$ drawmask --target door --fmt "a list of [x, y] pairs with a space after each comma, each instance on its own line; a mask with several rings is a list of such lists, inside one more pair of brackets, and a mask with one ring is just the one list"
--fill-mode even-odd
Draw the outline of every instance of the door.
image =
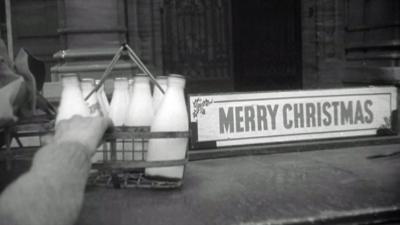
[[231, 55], [230, 6], [230, 0], [164, 0], [162, 5], [163, 45], [163, 61], [164, 73], [179, 73], [184, 75], [192, 81], [209, 80], [222, 79], [231, 78]]
[[240, 91], [257, 91], [270, 90], [299, 89], [302, 87], [301, 64], [301, 32], [300, 9], [301, 1], [295, 0], [254, 0], [248, 1], [236, 0], [232, 0], [232, 18], [233, 40], [233, 61], [235, 90]]

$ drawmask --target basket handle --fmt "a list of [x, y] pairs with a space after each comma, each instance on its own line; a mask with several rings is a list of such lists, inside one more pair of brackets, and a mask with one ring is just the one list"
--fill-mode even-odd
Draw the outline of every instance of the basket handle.
[[102, 77], [99, 82], [91, 92], [85, 97], [85, 101], [89, 99], [91, 95], [97, 91], [98, 91], [101, 86], [109, 76], [110, 75], [112, 70], [122, 54], [123, 49], [124, 51], [124, 46], [121, 46], [117, 51], [114, 56], [113, 58], [107, 67], [102, 76]]
[[165, 94], [165, 92], [161, 86], [156, 80], [154, 76], [143, 63], [133, 50], [128, 44], [123, 44], [123, 46], [127, 51], [130, 58], [142, 71], [144, 73], [150, 77], [151, 81], [161, 92], [161, 93]]
[[125, 43], [118, 49], [113, 58], [107, 67], [102, 76], [102, 77], [99, 82], [95, 87], [85, 98], [85, 100], [88, 100], [92, 94], [96, 92], [104, 83], [111, 73], [112, 69], [116, 66], [115, 65], [120, 58], [122, 54], [123, 51], [126, 50], [130, 59], [136, 64], [143, 73], [149, 76], [151, 81], [161, 92], [161, 93], [165, 94], [165, 91], [161, 86], [156, 80], [154, 76], [148, 69], [140, 59], [129, 45]]

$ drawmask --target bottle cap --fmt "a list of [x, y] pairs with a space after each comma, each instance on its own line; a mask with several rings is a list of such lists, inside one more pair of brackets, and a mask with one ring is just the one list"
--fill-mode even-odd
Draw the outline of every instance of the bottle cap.
[[65, 73], [60, 75], [61, 78], [72, 77], [79, 77], [77, 73]]
[[168, 86], [179, 86], [183, 88], [185, 86], [186, 80], [184, 76], [176, 74], [170, 74], [168, 78]]
[[136, 82], [149, 82], [149, 77], [147, 75], [143, 74], [139, 74], [133, 77], [135, 83]]
[[129, 79], [126, 77], [115, 77], [115, 79], [113, 80], [118, 81], [126, 81]]
[[127, 77], [116, 77], [114, 80], [114, 89], [115, 87], [124, 88], [128, 88], [128, 81]]
[[80, 80], [78, 74], [74, 73], [67, 73], [65, 74], [61, 74], [61, 82], [63, 87], [70, 86], [79, 86]]
[[160, 76], [156, 76], [157, 81], [158, 79], [163, 80], [164, 79], [168, 79], [168, 76], [162, 75], [158, 75]]
[[81, 83], [86, 83], [94, 85], [95, 83], [94, 79], [90, 78], [83, 78], [81, 81]]
[[185, 76], [177, 74], [169, 74], [169, 78], [170, 77], [178, 78], [186, 80]]

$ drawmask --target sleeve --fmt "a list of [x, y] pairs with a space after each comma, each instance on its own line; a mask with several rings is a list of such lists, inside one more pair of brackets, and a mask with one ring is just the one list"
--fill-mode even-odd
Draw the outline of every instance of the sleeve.
[[90, 168], [90, 158], [87, 152], [89, 152], [83, 144], [69, 143], [51, 144], [40, 149], [36, 154], [30, 171], [20, 177], [5, 190], [0, 197], [0, 224], [9, 224], [56, 225], [72, 225], [78, 216], [82, 204], [85, 185]]

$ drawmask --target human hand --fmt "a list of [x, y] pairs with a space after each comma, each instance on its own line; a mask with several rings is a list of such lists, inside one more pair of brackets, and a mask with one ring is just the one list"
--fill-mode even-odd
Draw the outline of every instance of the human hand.
[[70, 119], [61, 121], [56, 125], [55, 132], [53, 139], [54, 143], [76, 142], [85, 145], [89, 151], [89, 155], [91, 156], [95, 153], [96, 149], [100, 143], [104, 133], [108, 127], [112, 126], [112, 122], [109, 118], [101, 117], [84, 117], [75, 115]]

